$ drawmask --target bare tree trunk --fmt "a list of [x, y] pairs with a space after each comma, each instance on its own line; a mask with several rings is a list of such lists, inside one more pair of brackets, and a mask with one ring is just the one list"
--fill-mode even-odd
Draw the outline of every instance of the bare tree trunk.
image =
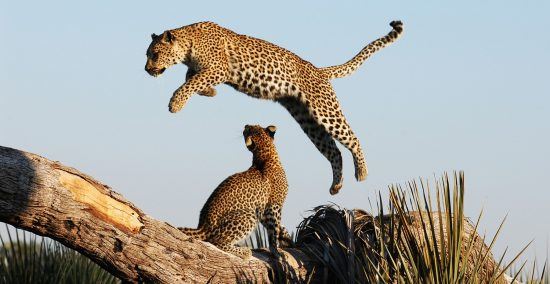
[[293, 281], [304, 281], [312, 265], [305, 255], [296, 250], [285, 251], [286, 260], [284, 265], [270, 258], [268, 252], [254, 252], [254, 257], [246, 261], [217, 249], [211, 244], [191, 239], [170, 224], [153, 219], [107, 186], [73, 168], [68, 167], [36, 155], [18, 150], [0, 146], [0, 220], [26, 230], [52, 238], [80, 252], [123, 280], [132, 282], [199, 283], [270, 282], [284, 266], [287, 277], [293, 277]]

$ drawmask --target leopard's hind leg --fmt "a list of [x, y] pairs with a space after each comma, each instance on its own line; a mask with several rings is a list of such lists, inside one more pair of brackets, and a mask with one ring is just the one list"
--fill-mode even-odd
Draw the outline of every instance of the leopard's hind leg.
[[317, 123], [323, 126], [326, 131], [335, 139], [339, 141], [343, 145], [352, 153], [355, 167], [355, 177], [358, 181], [362, 181], [366, 178], [368, 171], [363, 152], [359, 141], [352, 130], [343, 114], [336, 96], [329, 83], [324, 84], [319, 84], [316, 90], [320, 93], [301, 95], [302, 100], [310, 114]]
[[209, 235], [206, 240], [222, 250], [240, 257], [247, 260], [251, 255], [251, 250], [248, 248], [235, 246], [235, 244], [250, 234], [257, 225], [258, 221], [255, 210], [233, 210], [222, 217], [217, 224], [208, 235]]
[[329, 192], [334, 195], [341, 189], [343, 181], [342, 168], [342, 156], [331, 135], [326, 131], [322, 125], [318, 124], [316, 120], [312, 117], [305, 105], [296, 98], [287, 97], [277, 101], [286, 108], [293, 117], [299, 124], [302, 129], [322, 154], [328, 159], [331, 164], [333, 175], [333, 181]]

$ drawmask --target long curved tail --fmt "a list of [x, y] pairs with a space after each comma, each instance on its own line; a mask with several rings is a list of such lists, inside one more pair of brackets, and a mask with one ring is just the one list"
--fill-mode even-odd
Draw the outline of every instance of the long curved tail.
[[403, 23], [400, 21], [393, 21], [389, 24], [393, 29], [387, 35], [376, 40], [372, 42], [362, 49], [357, 55], [347, 62], [341, 65], [319, 68], [323, 72], [331, 79], [335, 78], [339, 78], [347, 76], [354, 72], [361, 64], [373, 54], [379, 50], [389, 45], [398, 39], [402, 35], [403, 31]]
[[185, 234], [195, 239], [204, 240], [206, 239], [206, 232], [201, 228], [196, 229], [190, 228], [179, 227], [177, 228]]

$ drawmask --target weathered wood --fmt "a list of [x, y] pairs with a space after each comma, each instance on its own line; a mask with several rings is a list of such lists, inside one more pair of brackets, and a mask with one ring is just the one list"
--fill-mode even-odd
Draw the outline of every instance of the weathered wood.
[[[134, 282], [189, 283], [232, 283], [240, 281], [261, 282], [269, 282], [274, 272], [281, 268], [281, 264], [270, 258], [267, 252], [255, 252], [254, 257], [246, 261], [221, 251], [211, 244], [191, 239], [170, 224], [153, 219], [113, 190], [93, 178], [74, 169], [31, 153], [0, 146], [0, 220], [26, 230], [52, 238], [84, 254], [115, 275], [126, 281]], [[289, 250], [284, 253], [286, 257], [285, 270], [289, 269], [296, 281], [304, 280], [311, 264], [305, 255], [296, 250]]]

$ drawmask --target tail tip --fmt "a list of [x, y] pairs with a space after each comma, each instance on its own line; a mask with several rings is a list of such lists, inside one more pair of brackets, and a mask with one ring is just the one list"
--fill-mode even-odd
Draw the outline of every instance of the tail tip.
[[390, 26], [397, 31], [400, 32], [403, 30], [403, 25], [402, 21], [398, 20], [397, 20], [390, 22]]

